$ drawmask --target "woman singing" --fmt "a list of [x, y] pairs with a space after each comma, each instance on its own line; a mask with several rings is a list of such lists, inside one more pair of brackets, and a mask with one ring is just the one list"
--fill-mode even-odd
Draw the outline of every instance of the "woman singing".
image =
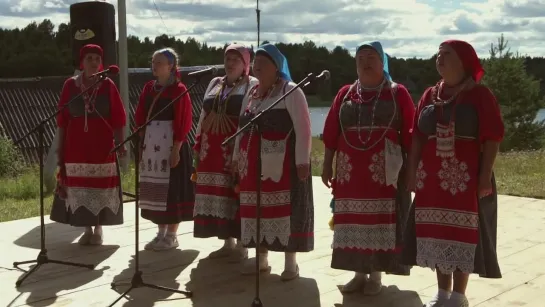
[[[299, 277], [299, 270], [296, 260], [296, 252], [307, 252], [314, 249], [314, 215], [312, 189], [312, 179], [310, 175], [310, 160], [311, 132], [309, 111], [304, 93], [301, 89], [297, 89], [259, 119], [259, 134], [255, 126], [244, 133], [236, 143], [234, 160], [237, 161], [240, 181], [240, 209], [242, 229], [242, 242], [247, 247], [254, 247], [259, 239], [261, 248], [257, 253], [261, 271], [269, 270], [267, 254], [269, 250], [285, 253], [285, 268], [281, 276], [283, 282]], [[240, 126], [244, 126], [260, 111], [268, 107], [285, 93], [295, 86], [291, 78], [286, 58], [274, 45], [264, 44], [257, 50], [253, 70], [260, 83], [253, 87], [245, 100], [245, 110], [240, 119]], [[257, 171], [258, 154], [261, 154], [262, 163], [261, 190], [261, 238], [256, 237], [256, 217], [257, 181], [260, 177]], [[256, 269], [253, 264], [244, 269], [244, 274], [254, 274]], [[258, 142], [261, 142], [261, 153], [258, 150]]]
[[476, 53], [471, 45], [463, 41], [451, 40], [440, 44], [436, 65], [441, 78], [438, 84], [426, 90], [418, 104], [414, 125], [413, 141], [408, 174], [408, 188], [415, 191], [414, 210], [408, 225], [407, 237], [412, 239], [407, 242], [407, 263], [436, 270], [439, 289], [437, 295], [425, 306], [432, 307], [463, 307], [470, 306], [465, 295], [469, 274], [476, 273], [485, 278], [502, 278], [496, 255], [497, 196], [493, 174], [493, 166], [498, 149], [504, 135], [504, 127], [498, 103], [489, 89], [479, 83], [484, 73]]
[[[410, 267], [400, 264], [401, 256], [403, 223], [407, 216], [406, 211], [410, 204], [410, 193], [407, 192], [404, 178], [406, 155], [411, 140], [410, 135], [415, 109], [413, 102], [406, 88], [399, 84], [393, 83], [388, 71], [388, 58], [379, 42], [369, 42], [358, 47], [356, 57], [358, 80], [354, 83], [341, 88], [335, 99], [325, 122], [323, 138], [326, 149], [324, 159], [322, 179], [327, 188], [334, 185], [334, 232], [332, 268], [355, 272], [355, 277], [342, 288], [343, 292], [353, 292], [362, 290], [367, 295], [377, 295], [382, 289], [381, 272], [400, 275], [409, 275]], [[334, 180], [332, 165], [336, 153], [336, 171]]]
[[234, 190], [235, 184], [231, 162], [232, 158], [234, 143], [224, 146], [220, 145], [237, 130], [243, 100], [250, 88], [257, 84], [257, 80], [249, 75], [250, 65], [250, 52], [244, 45], [232, 44], [225, 49], [224, 61], [226, 76], [215, 78], [211, 81], [204, 95], [203, 108], [201, 114], [197, 132], [197, 141], [194, 147], [197, 173], [197, 182], [194, 215], [194, 236], [203, 238], [216, 237], [225, 240], [224, 246], [220, 249], [211, 253], [208, 258], [232, 257], [232, 261], [239, 261], [247, 258], [247, 249], [238, 244], [237, 250], [234, 239], [240, 239], [241, 230], [238, 199]]
[[[103, 69], [102, 61], [103, 51], [99, 45], [84, 45], [80, 51], [80, 69], [82, 73], [65, 81], [58, 105], [62, 109], [57, 118], [59, 137], [58, 159], [59, 163], [58, 186], [50, 217], [54, 221], [80, 227], [85, 227], [85, 231], [78, 241], [83, 245], [100, 245], [103, 241], [102, 225], [123, 225], [122, 191], [120, 185], [120, 174], [116, 154], [110, 152], [114, 147], [114, 137], [120, 143], [124, 137], [123, 130], [126, 123], [125, 110], [118, 91], [113, 81], [107, 77], [94, 86], [99, 77], [92, 75]], [[84, 91], [80, 98], [65, 107], [66, 103]], [[126, 150], [122, 148], [119, 154], [124, 155]]]
[[[159, 251], [178, 247], [177, 230], [180, 222], [192, 220], [194, 200], [194, 184], [191, 180], [192, 168], [192, 155], [190, 147], [187, 141], [187, 137], [192, 125], [192, 105], [189, 94], [180, 95], [186, 91], [185, 85], [181, 82], [177, 64], [178, 57], [174, 50], [167, 48], [155, 52], [152, 58], [152, 71], [156, 79], [145, 84], [136, 110], [135, 117], [136, 123], [139, 127], [158, 114], [148, 125], [141, 135], [140, 188], [140, 205], [142, 217], [158, 225], [158, 234], [152, 241], [145, 245], [145, 249]], [[170, 107], [160, 113], [158, 113], [174, 99], [178, 99]]]

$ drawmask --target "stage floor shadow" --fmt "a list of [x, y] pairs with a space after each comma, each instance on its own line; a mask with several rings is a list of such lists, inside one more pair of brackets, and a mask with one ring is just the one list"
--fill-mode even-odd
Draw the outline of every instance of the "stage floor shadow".
[[[255, 276], [241, 276], [242, 263], [230, 263], [222, 259], [209, 259], [205, 258], [198, 263], [197, 267], [192, 270], [190, 275], [191, 281], [187, 283], [187, 288], [194, 292], [192, 299], [193, 307], [226, 306], [251, 306], [256, 295]], [[292, 281], [282, 282], [278, 274], [264, 273], [260, 275], [260, 297], [264, 306], [281, 306], [320, 307], [320, 294], [317, 283], [314, 279], [302, 276]], [[246, 263], [255, 263], [255, 258], [249, 258]]]
[[[391, 307], [421, 307], [424, 305], [418, 293], [414, 291], [401, 290], [396, 286], [383, 286], [382, 290], [377, 296], [365, 296], [361, 292], [349, 294], [344, 294], [342, 303], [338, 303], [333, 306], [338, 307]], [[339, 286], [339, 292], [340, 290], [341, 286]]]

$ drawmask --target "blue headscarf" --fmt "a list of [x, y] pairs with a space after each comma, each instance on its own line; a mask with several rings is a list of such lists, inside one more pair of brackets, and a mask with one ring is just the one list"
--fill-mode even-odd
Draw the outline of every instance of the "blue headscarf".
[[357, 47], [356, 53], [360, 51], [361, 49], [366, 48], [370, 48], [376, 51], [379, 55], [383, 64], [383, 70], [385, 78], [389, 81], [393, 81], [389, 73], [388, 56], [383, 50], [383, 48], [380, 42], [376, 41], [371, 41], [373, 42], [366, 42]]
[[256, 54], [259, 52], [264, 52], [272, 59], [279, 71], [281, 77], [287, 81], [293, 81], [291, 77], [290, 71], [288, 66], [288, 62], [286, 58], [279, 50], [276, 46], [268, 43], [262, 45], [257, 49]]

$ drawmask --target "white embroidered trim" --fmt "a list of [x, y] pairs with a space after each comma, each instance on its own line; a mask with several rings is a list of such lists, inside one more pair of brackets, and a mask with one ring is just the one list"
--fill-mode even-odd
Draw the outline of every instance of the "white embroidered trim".
[[417, 171], [416, 174], [416, 187], [418, 190], [422, 190], [424, 187], [424, 181], [427, 176], [427, 174], [424, 170], [422, 161], [420, 161], [418, 165]]
[[351, 176], [351, 172], [353, 168], [352, 164], [350, 163], [350, 159], [349, 155], [341, 151], [340, 150], [337, 154], [336, 169], [336, 179], [337, 183], [341, 184], [348, 183], [350, 180]]
[[453, 195], [457, 194], [459, 192], [463, 192], [467, 190], [467, 182], [469, 182], [470, 178], [468, 171], [468, 165], [464, 162], [459, 161], [456, 157], [447, 159], [443, 159], [441, 164], [441, 168], [438, 173], [438, 176], [441, 181], [440, 185], [443, 190], [448, 191]]
[[121, 200], [120, 197], [120, 191], [119, 187], [107, 189], [81, 188], [67, 187], [67, 192], [66, 207], [71, 209], [74, 214], [79, 207], [84, 207], [94, 215], [97, 216], [103, 209], [108, 208], [115, 214], [117, 214], [119, 209]]
[[396, 245], [396, 223], [391, 224], [362, 225], [356, 224], [334, 224], [334, 235], [333, 248], [351, 248], [377, 250], [383, 250], [385, 251], [395, 249]]
[[201, 146], [199, 154], [199, 158], [201, 162], [202, 161], [205, 160], [208, 154], [208, 149], [209, 151], [210, 146], [208, 142], [208, 137], [207, 133], [202, 133], [201, 136]]
[[478, 213], [473, 213], [462, 211], [439, 209], [435, 209], [427, 208], [423, 209], [416, 208], [415, 217], [416, 223], [421, 224], [434, 224], [446, 226], [463, 228], [474, 229], [478, 229]]
[[199, 185], [207, 186], [222, 187], [229, 187], [232, 183], [232, 176], [218, 173], [211, 173], [199, 172], [197, 178], [197, 182], [195, 182]]
[[240, 149], [238, 157], [238, 166], [240, 179], [242, 179], [246, 177], [248, 173], [248, 153], [246, 150], [242, 149]]
[[[290, 216], [286, 217], [261, 219], [261, 235], [260, 242], [264, 241], [269, 244], [273, 244], [277, 238], [282, 246], [288, 246], [289, 238], [291, 231]], [[250, 218], [241, 218], [242, 232], [241, 236], [243, 244], [248, 245], [253, 239], [256, 241], [257, 224], [256, 219]]]
[[417, 238], [417, 256], [416, 261], [419, 266], [431, 268], [433, 271], [437, 269], [444, 274], [450, 274], [457, 270], [461, 270], [464, 273], [473, 273], [476, 244], [471, 244], [462, 242], [436, 239], [430, 238]]
[[237, 203], [235, 199], [227, 197], [221, 196], [212, 195], [196, 194], [195, 199], [194, 216], [201, 215], [233, 220], [235, 218], [237, 209]]
[[352, 213], [357, 214], [380, 213], [394, 213], [396, 210], [395, 199], [335, 199], [335, 213]]
[[373, 181], [382, 184], [380, 185], [384, 185], [386, 180], [385, 165], [385, 154], [384, 150], [382, 150], [378, 153], [376, 153], [371, 157], [372, 161], [368, 168], [371, 172], [372, 173], [372, 177], [371, 177]]
[[[263, 192], [261, 194], [261, 206], [270, 206], [287, 205], [291, 203], [291, 190], [282, 191], [270, 192], [267, 193]], [[240, 204], [248, 206], [257, 206], [257, 192], [246, 192], [240, 191]]]
[[66, 173], [67, 177], [82, 177], [93, 178], [112, 177], [117, 176], [117, 166], [115, 162], [110, 163], [100, 164], [73, 163], [65, 163]]

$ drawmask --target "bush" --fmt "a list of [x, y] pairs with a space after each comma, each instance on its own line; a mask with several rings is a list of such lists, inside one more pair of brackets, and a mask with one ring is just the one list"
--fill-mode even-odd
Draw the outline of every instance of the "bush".
[[24, 165], [18, 151], [12, 141], [5, 137], [0, 135], [0, 177], [5, 177], [18, 175], [22, 170]]

